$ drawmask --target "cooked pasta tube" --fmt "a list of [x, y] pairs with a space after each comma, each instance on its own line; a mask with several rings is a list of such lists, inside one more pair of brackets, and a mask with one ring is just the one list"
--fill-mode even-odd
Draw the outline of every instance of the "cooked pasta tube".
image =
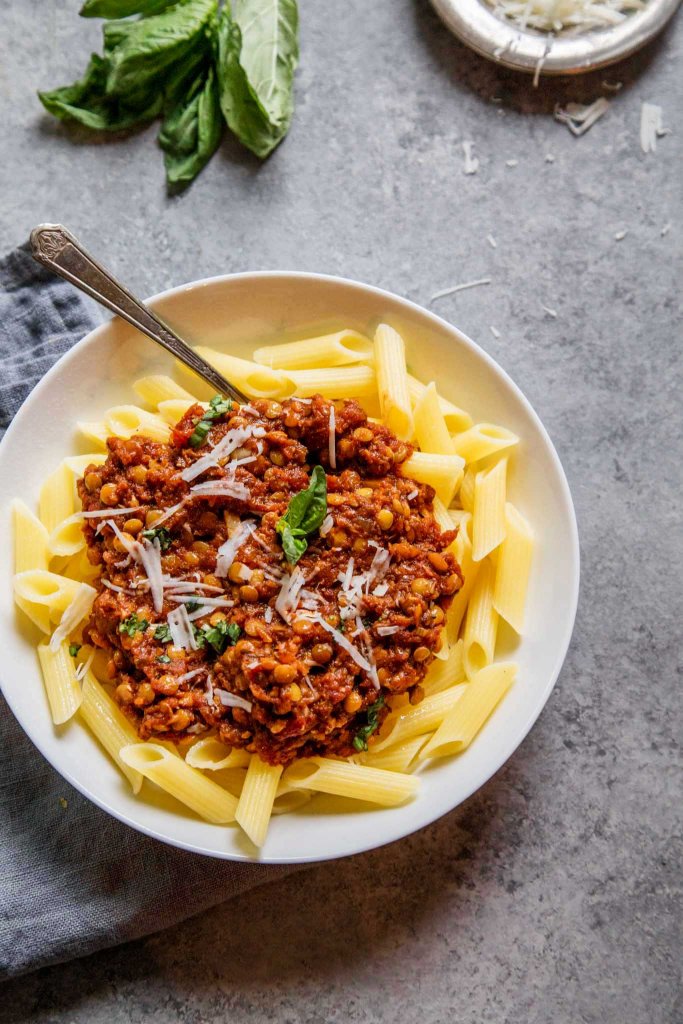
[[519, 634], [523, 632], [525, 604], [531, 567], [534, 541], [530, 526], [526, 520], [512, 504], [507, 503], [505, 508], [506, 530], [506, 537], [499, 550], [496, 571], [493, 600], [493, 606], [500, 616]]
[[278, 788], [274, 801], [272, 811], [273, 816], [289, 813], [297, 810], [309, 802], [314, 794], [312, 792], [301, 789], [295, 790], [281, 784]]
[[39, 499], [39, 517], [49, 534], [61, 521], [73, 514], [75, 507], [74, 481], [72, 473], [63, 461], [56, 470], [47, 477], [41, 489]]
[[19, 573], [34, 569], [48, 570], [48, 532], [43, 524], [20, 499], [14, 499], [12, 503], [14, 533], [15, 571]]
[[197, 401], [193, 395], [170, 377], [166, 375], [152, 375], [136, 380], [133, 384], [133, 389], [137, 397], [144, 403], [156, 408], [163, 402], [171, 400], [185, 401], [187, 407]]
[[470, 680], [475, 673], [493, 661], [498, 623], [498, 614], [493, 606], [494, 570], [488, 559], [481, 562], [468, 605], [464, 631], [464, 665], [467, 676]]
[[19, 573], [14, 578], [14, 585], [15, 595], [29, 603], [47, 607], [51, 615], [57, 616], [64, 611], [74, 598], [80, 586], [79, 582], [45, 570], [34, 569]]
[[424, 734], [413, 738], [403, 743], [392, 746], [378, 752], [371, 751], [357, 756], [356, 761], [360, 764], [389, 771], [408, 772], [413, 764], [422, 746], [426, 743], [427, 738]]
[[256, 362], [274, 369], [297, 370], [339, 366], [357, 363], [371, 364], [374, 359], [373, 343], [362, 334], [351, 330], [343, 330], [338, 332], [306, 339], [269, 346], [263, 346], [256, 350], [253, 357]]
[[280, 399], [288, 398], [294, 393], [295, 387], [290, 375], [282, 371], [274, 370], [254, 362], [204, 347], [197, 347], [196, 352], [219, 371], [228, 380], [251, 398]]
[[48, 544], [48, 550], [51, 557], [70, 557], [74, 555], [85, 547], [85, 537], [83, 531], [83, 519], [81, 514], [75, 513], [57, 525], [49, 535]]
[[422, 452], [446, 455], [453, 454], [454, 450], [453, 443], [443, 414], [440, 407], [439, 398], [435, 383], [431, 382], [425, 389], [423, 393], [416, 403], [413, 410], [415, 437]]
[[455, 595], [446, 616], [446, 627], [450, 642], [454, 644], [459, 635], [461, 625], [477, 576], [481, 563], [474, 562], [472, 558], [472, 545], [471, 534], [472, 518], [470, 513], [463, 513], [460, 517], [457, 536], [454, 547], [454, 554], [460, 566], [464, 581], [462, 587]]
[[360, 400], [375, 399], [377, 395], [377, 383], [374, 367], [362, 365], [335, 367], [291, 371], [287, 371], [295, 386], [295, 396], [304, 398], [319, 394], [328, 399], [346, 399], [355, 398]]
[[474, 500], [476, 473], [470, 466], [465, 470], [458, 493], [458, 498], [463, 510], [472, 513], [474, 506]]
[[450, 647], [448, 660], [444, 662], [437, 661], [433, 662], [422, 684], [426, 696], [432, 696], [445, 690], [465, 680], [465, 675], [463, 659], [463, 641], [459, 640]]
[[230, 793], [189, 765], [181, 758], [175, 756], [162, 745], [149, 742], [138, 742], [122, 747], [119, 753], [123, 762], [137, 771], [206, 820], [216, 824], [224, 824], [234, 820], [238, 800]]
[[[439, 395], [438, 399], [440, 409], [445, 420], [449, 431], [453, 433], [464, 431], [473, 425], [472, 417], [465, 411]], [[411, 402], [415, 405], [421, 398], [427, 386], [410, 374], [407, 374], [407, 384]]]
[[120, 754], [121, 749], [129, 744], [137, 743], [139, 738], [132, 724], [94, 676], [90, 669], [85, 673], [82, 690], [82, 702], [79, 709], [79, 715], [99, 742], [129, 781], [134, 793], [138, 793], [142, 784], [142, 775], [121, 759]]
[[291, 788], [302, 788], [379, 804], [383, 806], [396, 806], [405, 802], [416, 794], [419, 787], [419, 780], [413, 776], [329, 758], [317, 757], [299, 760], [287, 769], [284, 779]]
[[519, 439], [515, 434], [505, 428], [489, 423], [479, 423], [460, 433], [453, 435], [454, 451], [462, 457], [466, 463], [475, 462], [494, 453], [517, 444]]
[[103, 421], [77, 421], [77, 428], [80, 434], [87, 440], [96, 444], [105, 449], [109, 432]]
[[469, 745], [512, 684], [517, 672], [517, 665], [503, 662], [487, 666], [475, 674], [458, 703], [446, 716], [441, 724], [419, 755], [420, 760], [441, 757], [459, 753]]
[[76, 665], [74, 657], [70, 655], [67, 641], [60, 643], [56, 650], [52, 650], [48, 644], [39, 644], [38, 653], [46, 692], [53, 722], [57, 725], [65, 724], [75, 713], [81, 704], [82, 698], [81, 688], [76, 677]]
[[491, 467], [476, 473], [475, 482], [472, 527], [472, 557], [475, 562], [479, 561], [500, 545], [505, 538], [506, 528], [506, 488], [507, 458], [502, 458]]
[[408, 389], [405, 349], [403, 339], [393, 328], [386, 324], [380, 324], [375, 333], [375, 363], [377, 378], [377, 387], [383, 419], [386, 425], [401, 439], [410, 441], [414, 432], [413, 414]]
[[224, 744], [216, 736], [209, 736], [199, 740], [190, 747], [185, 756], [186, 763], [194, 768], [213, 771], [228, 768], [246, 767], [250, 760], [251, 755], [242, 750], [234, 750]]
[[143, 436], [162, 443], [168, 443], [170, 435], [169, 426], [159, 415], [149, 412], [134, 405], [121, 405], [109, 409], [104, 416], [104, 423], [108, 434], [127, 439], [133, 436]]
[[[159, 403], [158, 408], [158, 415], [170, 426], [175, 426], [191, 406], [197, 403], [193, 402], [188, 402], [184, 399], [169, 399]], [[200, 403], [203, 408], [207, 408], [207, 403]]]
[[105, 452], [92, 452], [86, 454], [66, 457], [64, 461], [76, 478], [83, 476], [88, 466], [93, 465], [97, 466], [103, 464], [108, 456]]
[[234, 817], [255, 846], [261, 847], [265, 841], [274, 801], [283, 769], [281, 765], [274, 766], [263, 762], [257, 754], [252, 754], [244, 784]]
[[462, 478], [464, 464], [462, 458], [456, 454], [446, 455], [433, 454], [416, 451], [409, 458], [399, 465], [401, 475], [432, 486], [445, 507], [450, 504]]
[[416, 736], [423, 735], [436, 729], [445, 715], [461, 696], [465, 683], [426, 697], [417, 706], [408, 705], [390, 714], [384, 722], [377, 742], [371, 745], [370, 751], [374, 754], [396, 744], [402, 744]]

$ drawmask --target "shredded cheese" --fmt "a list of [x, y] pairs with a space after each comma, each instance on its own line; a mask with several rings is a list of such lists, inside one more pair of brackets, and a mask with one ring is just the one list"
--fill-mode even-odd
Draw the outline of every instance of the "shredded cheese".
[[181, 474], [182, 479], [189, 482], [208, 470], [217, 467], [221, 460], [227, 460], [231, 454], [247, 440], [252, 437], [264, 436], [265, 432], [264, 428], [252, 425], [243, 428], [237, 427], [230, 429], [220, 441], [205, 455], [201, 457], [183, 470]]
[[281, 588], [275, 603], [275, 609], [286, 623], [290, 623], [291, 615], [296, 609], [298, 602], [299, 594], [306, 581], [305, 576], [301, 569], [295, 567], [291, 575], [285, 574], [282, 579]]
[[464, 154], [464, 163], [463, 170], [466, 175], [472, 175], [478, 172], [479, 164], [479, 159], [473, 156], [474, 142], [470, 140], [467, 140], [462, 143]]
[[433, 294], [430, 299], [430, 303], [440, 298], [445, 297], [458, 292], [472, 288], [491, 284], [491, 278], [485, 278], [469, 282], [467, 282], [453, 286]]
[[610, 106], [609, 101], [601, 97], [588, 106], [576, 103], [568, 103], [564, 109], [559, 104], [555, 107], [554, 116], [557, 121], [566, 125], [575, 137], [581, 136], [606, 113]]
[[186, 606], [184, 604], [169, 612], [167, 616], [167, 621], [173, 642], [174, 646], [185, 649], [196, 650], [197, 647], [191, 622], [190, 622]]
[[330, 531], [334, 525], [334, 520], [331, 514], [327, 514], [320, 527], [319, 532], [321, 537], [325, 537]]
[[384, 637], [392, 635], [399, 631], [400, 627], [397, 625], [388, 625], [386, 626], [378, 626], [376, 631], [379, 636]]
[[229, 475], [217, 480], [213, 480], [198, 484], [191, 488], [190, 496], [219, 497], [230, 497], [240, 500], [248, 501], [249, 497], [249, 490], [245, 485], [236, 481]]
[[244, 520], [237, 528], [232, 535], [218, 548], [215, 575], [221, 578], [226, 577], [230, 568], [233, 563], [238, 550], [247, 539], [254, 532], [257, 527], [257, 522], [250, 520]]
[[321, 615], [312, 615], [311, 620], [316, 622], [332, 636], [340, 647], [347, 652], [356, 664], [372, 678], [374, 665], [362, 654], [358, 648], [351, 643], [343, 633], [333, 627]]
[[669, 132], [663, 128], [662, 113], [662, 107], [648, 102], [643, 102], [641, 108], [640, 133], [640, 145], [642, 150], [645, 154], [656, 151], [657, 138]]
[[249, 701], [237, 695], [221, 689], [215, 689], [214, 693], [218, 696], [220, 703], [224, 706], [229, 707], [240, 708], [248, 712], [252, 711], [252, 702]]
[[86, 583], [81, 583], [72, 600], [65, 610], [58, 626], [52, 635], [49, 646], [51, 651], [56, 651], [63, 640], [67, 638], [70, 634], [90, 612], [97, 593], [95, 589]]
[[139, 507], [134, 507], [86, 511], [76, 514], [85, 518], [91, 518], [108, 517], [134, 513], [139, 513], [142, 509]]
[[[487, 0], [488, 4], [498, 16], [511, 21], [522, 30], [531, 29], [543, 32], [561, 33], [567, 35], [574, 35], [595, 29], [616, 25], [623, 21], [631, 12], [641, 10], [646, 6], [646, 0]], [[497, 50], [494, 55], [498, 56], [502, 55], [503, 50]]]

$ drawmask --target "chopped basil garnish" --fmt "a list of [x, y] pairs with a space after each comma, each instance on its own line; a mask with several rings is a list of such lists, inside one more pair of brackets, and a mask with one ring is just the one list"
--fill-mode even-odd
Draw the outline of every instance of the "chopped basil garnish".
[[241, 628], [235, 623], [229, 623], [225, 620], [221, 620], [215, 626], [205, 625], [199, 629], [195, 626], [195, 640], [198, 647], [211, 646], [218, 655], [222, 654], [229, 645], [235, 645], [241, 634]]
[[307, 537], [320, 527], [327, 513], [327, 499], [326, 478], [324, 470], [319, 465], [314, 467], [308, 487], [294, 496], [290, 501], [285, 515], [281, 517], [276, 527], [277, 533], [281, 536], [283, 551], [288, 562], [293, 565], [301, 558], [308, 546]]
[[172, 642], [172, 637], [169, 625], [165, 623], [157, 626], [154, 633], [154, 639], [166, 643]]
[[153, 542], [156, 538], [159, 542], [161, 551], [166, 551], [171, 545], [172, 541], [172, 537], [168, 529], [164, 527], [156, 527], [142, 531], [142, 536]]
[[195, 599], [191, 599], [186, 602], [186, 608], [189, 614], [196, 611], [201, 607], [201, 602]]
[[202, 417], [196, 423], [193, 432], [189, 439], [189, 444], [194, 448], [200, 447], [204, 442], [215, 420], [223, 416], [232, 409], [232, 400], [219, 395], [215, 395], [210, 402], [209, 408], [204, 412]]
[[126, 633], [129, 637], [133, 637], [138, 632], [143, 632], [148, 628], [149, 624], [146, 619], [138, 619], [137, 613], [133, 613], [119, 624], [119, 633]]
[[74, 659], [76, 657], [81, 648], [81, 645], [77, 643], [71, 643], [68, 648], [70, 656]]
[[368, 738], [378, 727], [379, 723], [378, 718], [378, 713], [385, 703], [384, 697], [380, 696], [373, 704], [368, 707], [366, 712], [367, 720], [367, 724], [361, 727], [356, 734], [353, 740], [353, 746], [359, 752], [368, 751]]
[[171, 662], [171, 658], [166, 654], [165, 654], [158, 656], [156, 660], [160, 663], [167, 664]]

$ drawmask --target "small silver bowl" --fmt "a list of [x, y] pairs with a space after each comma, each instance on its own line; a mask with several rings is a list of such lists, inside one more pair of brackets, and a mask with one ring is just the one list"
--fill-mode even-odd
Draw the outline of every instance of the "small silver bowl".
[[438, 14], [455, 35], [479, 54], [509, 68], [530, 73], [548, 75], [577, 74], [610, 65], [628, 56], [643, 46], [661, 31], [679, 7], [681, 0], [650, 0], [644, 9], [630, 14], [617, 26], [591, 30], [581, 34], [555, 36], [530, 29], [522, 31], [509, 20], [498, 16], [481, 0], [430, 0]]

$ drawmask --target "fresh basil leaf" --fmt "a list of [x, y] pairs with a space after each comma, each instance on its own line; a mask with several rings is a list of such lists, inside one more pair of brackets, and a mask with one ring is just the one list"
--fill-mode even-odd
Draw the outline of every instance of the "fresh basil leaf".
[[288, 527], [290, 526], [285, 526], [281, 532], [282, 547], [286, 558], [289, 563], [293, 565], [297, 563], [306, 550], [308, 545], [307, 541], [304, 536], [299, 536]]
[[119, 624], [119, 633], [126, 633], [129, 637], [133, 637], [136, 632], [145, 632], [149, 625], [148, 621], [145, 619], [139, 619], [136, 613], [133, 613]]
[[103, 27], [105, 56], [109, 63], [106, 86], [108, 96], [124, 95], [134, 89], [138, 89], [153, 81], [158, 81], [158, 76], [184, 58], [204, 36], [217, 10], [217, 0], [184, 0], [160, 14], [139, 20], [109, 22]]
[[200, 447], [204, 442], [215, 420], [227, 414], [232, 408], [232, 400], [219, 395], [215, 395], [210, 402], [209, 408], [205, 410], [202, 416], [196, 423], [192, 434], [189, 439], [190, 446], [194, 448]]
[[195, 638], [199, 647], [203, 647], [208, 643], [218, 655], [222, 654], [229, 645], [235, 645], [241, 634], [241, 628], [235, 623], [230, 623], [225, 620], [221, 620], [214, 626], [206, 625], [195, 631]]
[[281, 517], [276, 526], [277, 533], [281, 536], [283, 549], [288, 562], [295, 565], [308, 547], [306, 537], [320, 527], [327, 513], [327, 500], [326, 477], [323, 468], [319, 465], [314, 467], [308, 487], [294, 496], [290, 501], [286, 513]]
[[168, 184], [185, 185], [190, 183], [204, 167], [220, 144], [223, 128], [216, 78], [213, 68], [209, 68], [207, 73], [198, 75], [187, 94], [164, 119], [159, 135], [159, 143], [166, 153], [164, 159]]
[[[238, 16], [233, 19], [227, 6], [222, 9], [216, 33], [217, 65], [221, 108], [226, 122], [242, 143], [259, 157], [264, 158], [275, 148], [288, 131], [293, 108], [291, 94], [294, 69], [298, 60], [297, 31], [297, 9], [295, 0], [245, 0], [238, 4]], [[247, 68], [251, 68], [254, 74], [263, 76], [251, 81]]]
[[366, 715], [367, 723], [358, 730], [353, 740], [353, 745], [356, 750], [360, 752], [368, 750], [368, 737], [378, 728], [379, 722], [378, 714], [380, 709], [384, 706], [385, 702], [384, 696], [380, 696], [374, 703], [367, 708]]
[[293, 111], [293, 79], [299, 56], [298, 45], [298, 10], [296, 0], [232, 0], [232, 19], [241, 32], [242, 42], [240, 62], [262, 109], [266, 113], [270, 123], [286, 131], [290, 124]]
[[82, 78], [69, 86], [37, 93], [46, 110], [58, 119], [75, 121], [93, 130], [106, 131], [124, 131], [154, 119], [161, 111], [163, 103], [163, 92], [152, 85], [147, 93], [138, 88], [127, 97], [113, 98], [106, 95], [106, 84], [109, 65], [107, 60], [94, 53]]
[[170, 628], [167, 623], [162, 623], [155, 628], [154, 639], [164, 643], [168, 643], [172, 642], [172, 636]]
[[106, 19], [127, 17], [134, 14], [153, 15], [158, 13], [177, 2], [177, 0], [85, 0], [79, 13], [83, 17], [97, 17]]
[[164, 83], [164, 114], [170, 114], [177, 105], [183, 101], [198, 75], [203, 69], [207, 69], [212, 63], [212, 52], [209, 39], [201, 37], [190, 51], [167, 72]]

